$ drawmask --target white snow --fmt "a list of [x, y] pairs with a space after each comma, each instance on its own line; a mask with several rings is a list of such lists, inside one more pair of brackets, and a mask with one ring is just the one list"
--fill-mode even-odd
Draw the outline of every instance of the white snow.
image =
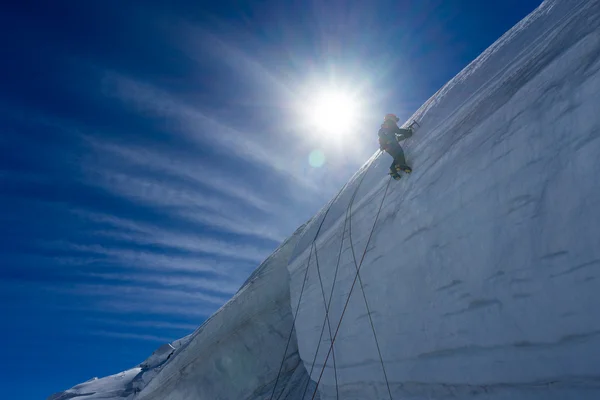
[[133, 380], [140, 373], [141, 368], [137, 367], [120, 373], [99, 379], [94, 378], [84, 383], [75, 386], [67, 391], [55, 394], [49, 397], [48, 400], [66, 400], [80, 397], [87, 400], [106, 399], [117, 399], [126, 398], [134, 392], [132, 384]]
[[[322, 399], [429, 399], [455, 398], [506, 399], [600, 399], [600, 184], [600, 2], [593, 0], [547, 1], [495, 43], [415, 112], [422, 126], [404, 143], [414, 174], [390, 183], [387, 173], [389, 155], [373, 156], [334, 199], [258, 268], [239, 293], [184, 342], [161, 350], [140, 367], [116, 375], [82, 384], [49, 399], [58, 400], [94, 392], [85, 399], [270, 399], [298, 305], [299, 312], [274, 398], [297, 399], [312, 398], [359, 265], [360, 270], [315, 397]], [[333, 288], [327, 321], [324, 314]]]

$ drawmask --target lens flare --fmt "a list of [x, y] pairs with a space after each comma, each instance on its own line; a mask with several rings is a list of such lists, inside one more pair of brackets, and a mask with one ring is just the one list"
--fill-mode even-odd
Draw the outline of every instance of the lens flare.
[[317, 149], [312, 151], [309, 155], [309, 163], [312, 167], [317, 168], [319, 168], [323, 166], [325, 162], [325, 155], [322, 150]]

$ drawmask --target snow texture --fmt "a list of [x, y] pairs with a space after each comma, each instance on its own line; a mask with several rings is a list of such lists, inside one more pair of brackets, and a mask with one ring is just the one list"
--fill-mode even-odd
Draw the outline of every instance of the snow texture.
[[367, 399], [600, 399], [600, 195], [600, 3], [596, 0], [547, 1], [495, 43], [422, 106], [413, 117], [422, 124], [404, 145], [414, 172], [397, 182], [386, 177], [390, 157], [376, 154], [315, 217], [300, 229], [257, 269], [237, 294], [191, 336], [171, 348], [164, 346], [138, 367], [114, 376], [88, 382], [49, 398], [59, 400], [83, 396], [87, 399], [290, 399]]

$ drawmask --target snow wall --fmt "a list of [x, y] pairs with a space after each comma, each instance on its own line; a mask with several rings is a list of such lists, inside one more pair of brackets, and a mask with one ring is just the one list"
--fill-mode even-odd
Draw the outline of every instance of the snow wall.
[[82, 384], [50, 397], [55, 400], [87, 394], [86, 398], [186, 400], [197, 399], [444, 399], [448, 398], [509, 399], [600, 399], [600, 99], [600, 2], [596, 0], [548, 1], [509, 31], [423, 105], [413, 117], [421, 123], [413, 136], [404, 143], [413, 174], [396, 182], [386, 177], [390, 156], [376, 154], [313, 219], [302, 227], [256, 270], [239, 292], [193, 334], [151, 356], [152, 360], [119, 375]]

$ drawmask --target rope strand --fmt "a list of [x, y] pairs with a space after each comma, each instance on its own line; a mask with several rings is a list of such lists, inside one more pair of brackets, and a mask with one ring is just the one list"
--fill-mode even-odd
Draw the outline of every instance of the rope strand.
[[[316, 253], [316, 242], [332, 205], [335, 203], [350, 181], [345, 183], [328, 206], [312, 241], [306, 268], [297, 306], [293, 317], [292, 324], [282, 359], [270, 398], [268, 400], [273, 400], [286, 358], [298, 315], [300, 306], [308, 276], [313, 247], [315, 247], [315, 255]], [[336, 268], [336, 272], [330, 295], [329, 301], [326, 307], [324, 320], [321, 334], [309, 376], [311, 376], [316, 360], [326, 322], [328, 321], [328, 315], [331, 303], [341, 256], [343, 241], [343, 236], [340, 251]], [[366, 174], [381, 152], [380, 150], [368, 163], [363, 169], [363, 172], [346, 210], [346, 219], [344, 225], [344, 231], [351, 207], [353, 203], [359, 188]], [[327, 354], [325, 365], [333, 349], [333, 345], [340, 325], [339, 323], [335, 334], [331, 340], [331, 345]], [[279, 400], [285, 390], [284, 386], [276, 400]], [[306, 393], [310, 379], [307, 382], [304, 393]], [[320, 381], [324, 368], [323, 366], [319, 380]], [[318, 387], [318, 383], [315, 389], [315, 394]], [[336, 370], [336, 381], [337, 379], [337, 368]]]
[[[350, 217], [349, 224], [349, 235], [353, 258], [359, 283], [363, 296], [368, 316], [372, 330], [377, 350], [382, 368], [389, 396], [391, 400], [393, 399], [386, 370], [385, 365], [383, 361], [381, 349], [379, 343], [375, 329], [374, 324], [364, 288], [363, 282], [359, 272], [359, 265], [358, 265], [354, 248], [352, 237], [352, 220]], [[369, 243], [367, 243], [365, 250], [365, 254], [366, 254]], [[385, 199], [385, 196], [382, 203]]]
[[391, 176], [388, 180], [383, 197], [376, 215], [374, 223], [368, 238], [366, 246], [357, 269], [357, 273], [350, 288], [350, 291], [348, 295], [338, 324], [323, 366], [320, 373], [315, 389], [313, 393], [312, 400], [315, 398], [326, 365], [330, 355], [336, 339], [339, 332], [340, 327], [344, 317], [354, 288], [359, 276], [360, 270], [364, 261], [368, 247], [372, 238], [383, 205], [388, 192], [391, 180]]
[[[328, 319], [328, 313], [333, 299], [333, 295], [342, 254], [344, 237], [345, 237], [346, 227], [348, 223], [351, 209], [359, 189], [374, 159], [372, 159], [366, 167], [364, 172], [361, 176], [352, 195], [346, 210], [342, 235], [342, 239], [340, 245], [332, 287], [329, 298], [326, 310], [326, 315], [325, 315], [320, 334], [317, 347], [315, 351], [315, 355], [312, 362], [309, 376], [313, 376], [312, 375], [321, 344], [326, 322]], [[305, 386], [303, 394], [301, 398], [304, 399], [310, 383], [310, 379]], [[340, 391], [336, 383], [336, 392]]]
[[[316, 233], [312, 241], [311, 247], [303, 281], [298, 301], [298, 304], [296, 308], [290, 331], [282, 359], [270, 398], [270, 400], [273, 400], [277, 385], [279, 381], [291, 339], [295, 326], [298, 314], [308, 275], [310, 264], [310, 260], [312, 253], [312, 245], [316, 241], [332, 205], [336, 202], [337, 199], [349, 183], [347, 181], [338, 192], [334, 198], [329, 204], [324, 214]], [[285, 386], [277, 398], [279, 400], [285, 389]]]

